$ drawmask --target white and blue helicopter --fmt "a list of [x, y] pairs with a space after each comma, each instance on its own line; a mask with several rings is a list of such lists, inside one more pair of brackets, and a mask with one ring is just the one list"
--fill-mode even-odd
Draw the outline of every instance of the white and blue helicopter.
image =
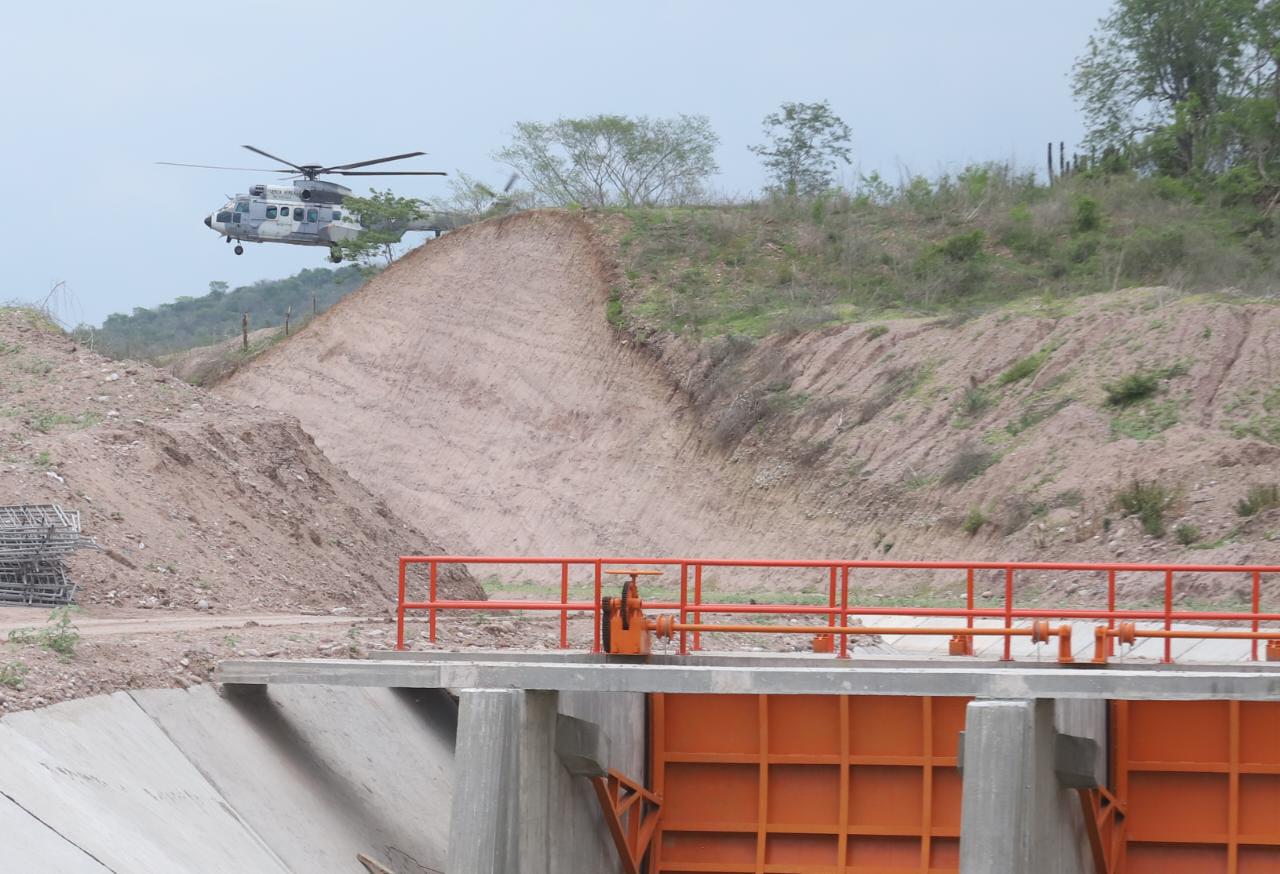
[[[343, 208], [344, 198], [353, 193], [348, 187], [319, 179], [322, 175], [355, 176], [445, 176], [444, 171], [367, 171], [358, 169], [427, 154], [419, 151], [340, 165], [294, 164], [249, 144], [246, 149], [286, 166], [269, 169], [157, 162], [165, 165], [208, 169], [279, 173], [293, 179], [276, 184], [251, 185], [248, 193], [229, 198], [223, 206], [203, 219], [205, 225], [223, 237], [228, 244], [235, 240], [234, 254], [244, 254], [243, 242], [278, 243], [309, 246], [329, 246], [331, 262], [339, 263], [343, 257], [338, 243], [355, 238], [363, 227], [358, 216]], [[439, 233], [445, 229], [439, 219], [429, 218], [408, 223], [396, 230], [425, 230]]]

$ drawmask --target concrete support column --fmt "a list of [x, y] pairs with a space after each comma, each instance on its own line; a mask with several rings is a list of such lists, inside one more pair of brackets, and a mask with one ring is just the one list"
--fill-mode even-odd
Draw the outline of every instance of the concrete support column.
[[556, 752], [556, 727], [561, 712], [597, 724], [609, 739], [606, 765], [643, 780], [644, 722], [644, 695], [621, 693], [567, 693], [509, 690], [465, 690], [460, 698], [455, 784], [449, 844], [449, 870], [471, 874], [550, 874], [617, 870], [619, 862], [589, 780], [569, 773]]
[[[1063, 784], [1056, 770], [1056, 755], [1059, 749], [1055, 700], [975, 700], [968, 705], [963, 751], [963, 797], [960, 851], [960, 874], [1024, 874], [1030, 870], [1045, 874], [1093, 874], [1091, 857], [1077, 793]], [[1093, 739], [1101, 741], [1105, 723], [1091, 708], [1104, 702], [1081, 702], [1081, 706], [1060, 714], [1077, 731], [1099, 732]]]

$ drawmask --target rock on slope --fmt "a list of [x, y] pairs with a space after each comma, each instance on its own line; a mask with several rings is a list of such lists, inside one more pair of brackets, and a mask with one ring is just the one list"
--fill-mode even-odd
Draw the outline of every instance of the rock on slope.
[[[712, 360], [671, 339], [641, 350], [611, 329], [604, 314], [611, 286], [619, 282], [607, 244], [575, 216], [544, 211], [471, 226], [415, 251], [297, 335], [231, 377], [218, 393], [295, 414], [328, 454], [408, 520], [441, 532], [447, 542], [481, 553], [570, 554], [611, 553], [932, 558], [1276, 560], [1275, 510], [1240, 518], [1233, 508], [1252, 483], [1275, 482], [1280, 449], [1258, 436], [1280, 439], [1280, 403], [1271, 351], [1280, 335], [1277, 309], [1138, 291], [1043, 307], [1033, 304], [958, 323], [899, 320], [882, 333], [857, 324], [760, 341]], [[1115, 492], [1136, 477], [1166, 485], [1169, 537], [1153, 540], [1114, 507]], [[1158, 375], [1155, 393], [1128, 406], [1108, 406], [1104, 386], [1135, 372]], [[1173, 542], [1172, 529], [1180, 519], [1198, 529], [1195, 553]], [[749, 428], [724, 427], [745, 404]], [[1019, 378], [1001, 375], [1031, 356]], [[967, 531], [963, 520], [976, 508], [980, 521]]]
[[[57, 503], [81, 511], [84, 529], [104, 548], [101, 552], [80, 551], [71, 562], [82, 604], [153, 608], [205, 608], [213, 610], [328, 610], [343, 607], [353, 612], [381, 613], [395, 602], [396, 556], [441, 548], [331, 463], [293, 419], [275, 413], [249, 410], [180, 382], [162, 370], [132, 362], [111, 362], [81, 348], [30, 311], [0, 309], [0, 503]], [[469, 577], [456, 576], [447, 583], [457, 592], [479, 593]]]

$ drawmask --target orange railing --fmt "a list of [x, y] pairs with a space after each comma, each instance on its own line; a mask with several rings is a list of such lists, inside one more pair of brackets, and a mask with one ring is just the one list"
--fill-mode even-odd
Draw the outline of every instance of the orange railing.
[[[397, 649], [405, 649], [405, 624], [407, 611], [427, 612], [429, 640], [435, 642], [440, 611], [538, 611], [559, 613], [559, 648], [568, 648], [568, 615], [591, 612], [593, 620], [592, 652], [600, 652], [603, 572], [607, 569], [636, 566], [669, 568], [679, 574], [679, 601], [644, 600], [646, 609], [678, 612], [678, 624], [712, 630], [701, 622], [703, 614], [825, 615], [826, 625], [839, 640], [836, 656], [848, 658], [848, 620], [855, 616], [953, 617], [964, 620], [969, 633], [991, 635], [990, 628], [973, 632], [975, 619], [1003, 619], [1003, 626], [995, 634], [1004, 637], [1003, 660], [1012, 659], [1012, 639], [1027, 632], [1014, 625], [1015, 620], [1084, 619], [1107, 623], [1099, 633], [1108, 653], [1113, 655], [1118, 623], [1158, 620], [1166, 635], [1147, 634], [1140, 629], [1138, 636], [1158, 636], [1164, 639], [1164, 662], [1172, 662], [1172, 639], [1179, 637], [1250, 639], [1252, 659], [1258, 660], [1259, 640], [1280, 639], [1280, 629], [1263, 633], [1261, 622], [1280, 622], [1280, 613], [1261, 611], [1263, 574], [1280, 574], [1280, 566], [1040, 562], [698, 559], [615, 557], [544, 557], [406, 556], [399, 559], [397, 622]], [[704, 602], [703, 577], [707, 568], [817, 569], [827, 578], [827, 605]], [[439, 567], [458, 564], [472, 566], [527, 566], [559, 569], [560, 590], [558, 600], [462, 600], [438, 598]], [[888, 570], [916, 572], [957, 571], [965, 572], [965, 607], [926, 607], [906, 605], [850, 605], [849, 599], [850, 574]], [[1015, 607], [1016, 574], [1042, 571], [1084, 575], [1106, 575], [1106, 607]], [[1225, 580], [1245, 576], [1250, 582], [1250, 608], [1247, 612], [1175, 609], [1175, 576], [1192, 573], [1219, 575]], [[1163, 574], [1163, 597], [1160, 609], [1130, 609], [1117, 607], [1117, 574]], [[1001, 576], [1004, 596], [999, 606], [975, 607], [975, 576], [981, 573]], [[570, 570], [586, 568], [594, 575], [592, 600], [570, 600]], [[1191, 629], [1172, 634], [1175, 622], [1248, 623], [1252, 633]], [[408, 595], [410, 567], [427, 565], [427, 600], [411, 600]], [[679, 630], [679, 653], [701, 649], [701, 630]], [[718, 630], [751, 631], [749, 626], [720, 626]], [[933, 633], [953, 635], [958, 629], [938, 629]]]

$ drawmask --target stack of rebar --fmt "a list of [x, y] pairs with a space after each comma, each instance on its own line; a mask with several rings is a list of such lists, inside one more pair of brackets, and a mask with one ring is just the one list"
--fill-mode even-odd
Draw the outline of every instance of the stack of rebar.
[[79, 512], [66, 510], [56, 505], [20, 505], [16, 506], [0, 506], [0, 603], [35, 605], [61, 605], [73, 602], [76, 587], [69, 574], [65, 562], [66, 556], [78, 548], [93, 546], [93, 542], [82, 534]]

